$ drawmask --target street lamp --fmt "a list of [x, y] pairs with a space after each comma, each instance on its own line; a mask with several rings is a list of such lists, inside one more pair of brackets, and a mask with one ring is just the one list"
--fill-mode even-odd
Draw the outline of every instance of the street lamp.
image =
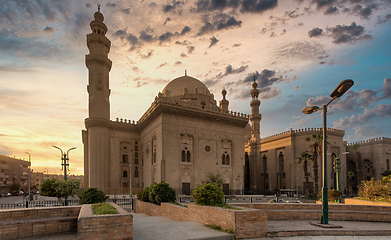
[[[340, 174], [341, 166], [340, 157], [343, 155], [349, 154], [349, 152], [346, 152], [342, 153], [337, 157], [335, 153], [330, 154], [334, 157], [334, 168], [336, 175], [336, 185], [337, 191], [341, 191], [340, 182]], [[341, 198], [340, 199], [339, 197], [338, 202], [341, 203]]]
[[[60, 149], [62, 158], [61, 156], [62, 164], [61, 162], [62, 168], [61, 170], [64, 170], [64, 180], [67, 180], [67, 166], [69, 171], [69, 160], [68, 155], [69, 157], [69, 151], [70, 151], [77, 148], [75, 147], [68, 149], [66, 153], [60, 148], [56, 146], [52, 146], [55, 148]], [[68, 206], [68, 199], [66, 195], [65, 200], [65, 206]]]
[[28, 187], [29, 200], [31, 201], [32, 200], [31, 189], [31, 169], [30, 171], [31, 165], [31, 154], [28, 152], [24, 152], [29, 155], [29, 162], [30, 164], [28, 168], [29, 172], [29, 176]]
[[323, 109], [323, 159], [322, 157], [323, 165], [323, 175], [322, 198], [322, 215], [321, 224], [328, 224], [328, 199], [327, 176], [327, 108], [330, 103], [335, 99], [340, 97], [349, 89], [354, 85], [354, 80], [348, 79], [339, 83], [339, 84], [330, 95], [332, 99], [320, 109], [318, 106], [310, 106], [303, 109], [302, 112], [306, 114], [310, 114], [319, 110]]

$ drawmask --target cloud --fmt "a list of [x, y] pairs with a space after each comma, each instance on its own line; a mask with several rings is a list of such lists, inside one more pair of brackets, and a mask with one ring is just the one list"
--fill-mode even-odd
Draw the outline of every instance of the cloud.
[[318, 10], [322, 8], [329, 7], [333, 5], [336, 1], [337, 0], [312, 0], [311, 2], [315, 4], [316, 4]]
[[296, 61], [299, 60], [314, 60], [318, 59], [319, 56], [323, 56], [327, 55], [324, 49], [323, 45], [320, 44], [314, 41], [294, 41], [296, 42], [291, 42], [283, 45], [279, 47], [275, 50], [276, 55], [285, 60], [288, 59], [292, 59]]
[[323, 32], [323, 30], [319, 28], [314, 28], [308, 32], [308, 35], [310, 38], [315, 37], [321, 36]]
[[379, 16], [378, 19], [377, 23], [379, 24], [383, 24], [387, 22], [391, 19], [391, 14], [388, 14], [384, 16]]
[[154, 50], [148, 50], [147, 54], [143, 55], [141, 55], [141, 59], [142, 58], [146, 59], [151, 57], [153, 54]]
[[197, 35], [203, 35], [207, 33], [210, 33], [236, 27], [241, 27], [242, 21], [238, 20], [235, 19], [235, 17], [227, 15], [228, 14], [218, 14], [212, 17], [214, 18], [211, 20], [206, 17], [204, 19], [204, 24], [200, 29]]
[[296, 90], [301, 89], [301, 87], [296, 85], [294, 88]]
[[199, 12], [212, 11], [219, 10], [223, 10], [227, 8], [232, 8], [236, 9], [239, 5], [239, 0], [199, 0], [195, 3], [196, 7], [196, 11]]
[[244, 71], [248, 68], [248, 65], [244, 65], [239, 67], [240, 68], [235, 69], [231, 66], [233, 65], [229, 65], [225, 68], [225, 72], [224, 73], [220, 73], [215, 77], [220, 78], [222, 78], [228, 75], [240, 73]]
[[309, 106], [319, 106], [319, 107], [324, 105], [325, 103], [326, 105], [329, 100], [330, 102], [330, 97], [328, 96], [320, 96], [316, 98], [316, 99], [312, 97], [307, 100], [306, 105]]
[[268, 87], [262, 91], [259, 96], [260, 99], [262, 100], [266, 100], [274, 98], [278, 96], [279, 95], [281, 95], [281, 91], [278, 88], [274, 87]]
[[162, 9], [164, 13], [172, 12], [175, 11], [176, 8], [181, 6], [184, 3], [180, 1], [177, 1], [173, 0], [171, 4], [167, 4], [163, 5], [163, 9]]
[[53, 27], [48, 26], [43, 29], [44, 32], [49, 34], [53, 33], [57, 31], [58, 30], [53, 28]]
[[187, 46], [188, 52], [188, 54], [192, 54], [195, 49], [195, 47], [193, 46]]
[[262, 88], [270, 87], [275, 83], [282, 81], [283, 81], [283, 77], [279, 75], [277, 76], [275, 71], [266, 69], [262, 70], [261, 74], [257, 71], [254, 73], [249, 73], [245, 79], [244, 78], [243, 83], [247, 83], [252, 82], [254, 81], [254, 77], [258, 84], [258, 88], [262, 90]]
[[338, 13], [338, 9], [339, 11], [338, 7], [334, 6], [329, 6], [324, 12], [325, 15], [329, 15]]
[[335, 27], [327, 28], [328, 34], [329, 32], [333, 39], [333, 43], [337, 44], [346, 43], [353, 43], [360, 40], [371, 40], [372, 36], [368, 34], [364, 34], [364, 27], [360, 25], [358, 25], [354, 22], [352, 22], [350, 26], [344, 25], [338, 25]]
[[215, 45], [219, 40], [215, 37], [213, 36], [214, 37], [210, 38], [210, 43], [209, 48]]
[[384, 80], [384, 84], [382, 88], [381, 87], [380, 92], [382, 92], [382, 97], [380, 98], [385, 99], [391, 99], [391, 79], [389, 78], [385, 78]]
[[391, 117], [391, 104], [380, 104], [372, 108], [366, 108], [362, 114], [357, 115], [353, 115], [349, 117], [341, 118], [338, 120], [333, 122], [334, 129], [335, 128], [343, 128], [345, 129], [354, 127], [354, 126], [366, 124], [370, 119], [380, 117], [378, 118], [387, 117]]
[[275, 8], [278, 4], [278, 1], [276, 0], [243, 0], [241, 10], [243, 12], [257, 12], [261, 13], [268, 10]]
[[359, 4], [357, 4], [351, 8], [351, 13], [356, 14], [365, 19], [368, 19], [371, 15], [378, 7], [378, 5], [374, 3], [372, 4], [370, 4], [365, 7]]

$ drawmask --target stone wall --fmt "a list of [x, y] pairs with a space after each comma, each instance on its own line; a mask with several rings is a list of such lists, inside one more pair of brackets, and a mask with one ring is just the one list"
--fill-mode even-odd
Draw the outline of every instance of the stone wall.
[[77, 231], [77, 240], [102, 239], [120, 239], [124, 240], [133, 239], [133, 216], [115, 204], [111, 203], [117, 210], [119, 214], [93, 215], [91, 204], [86, 204], [82, 206], [79, 216], [78, 220]]
[[166, 203], [162, 203], [161, 206], [150, 203], [143, 202], [139, 200], [136, 200], [135, 212], [140, 213], [145, 213], [154, 216], [163, 216], [176, 221], [195, 221], [204, 224], [208, 224], [220, 226], [223, 230], [234, 230], [236, 238], [247, 238], [264, 237], [267, 233], [267, 216], [263, 211], [251, 209], [235, 210], [220, 208], [216, 207], [202, 206], [194, 204], [189, 204], [188, 208]]
[[[264, 211], [267, 215], [267, 220], [320, 220], [322, 215], [322, 204], [279, 204], [250, 203], [252, 204], [233, 204], [236, 206], [256, 209]], [[339, 204], [329, 205], [329, 220], [340, 221], [357, 221], [380, 222], [391, 222], [391, 207], [383, 206], [355, 205]]]
[[0, 239], [16, 239], [28, 237], [34, 237], [56, 233], [77, 232], [77, 219], [81, 206], [65, 206], [63, 207], [43, 207], [27, 209], [20, 209], [0, 210]]

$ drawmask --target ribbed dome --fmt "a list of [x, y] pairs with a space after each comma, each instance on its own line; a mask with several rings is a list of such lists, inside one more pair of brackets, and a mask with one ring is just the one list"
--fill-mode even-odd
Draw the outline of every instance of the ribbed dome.
[[185, 93], [190, 94], [196, 94], [209, 95], [210, 93], [208, 89], [202, 82], [195, 78], [188, 76], [182, 76], [173, 80], [166, 85], [162, 92], [163, 96], [168, 97], [172, 97], [183, 96]]

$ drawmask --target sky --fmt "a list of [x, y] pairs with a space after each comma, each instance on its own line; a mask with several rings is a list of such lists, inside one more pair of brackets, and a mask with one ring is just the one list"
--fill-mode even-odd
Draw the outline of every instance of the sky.
[[86, 35], [92, 31], [89, 26], [99, 3], [108, 29], [106, 36], [112, 41], [109, 56], [113, 63], [110, 75], [111, 101], [111, 119], [121, 118], [137, 121], [168, 82], [185, 74], [199, 79], [211, 90], [217, 102], [222, 99], [221, 90], [226, 89], [230, 110], [250, 114], [251, 85], [255, 76], [260, 92], [261, 138], [292, 129], [323, 127], [322, 116], [319, 112], [309, 115], [302, 114], [303, 107], [315, 105], [321, 106], [330, 100], [329, 95], [343, 79], [352, 79], [356, 83], [345, 95], [331, 103], [328, 108], [327, 126], [345, 130], [344, 140], [352, 142], [381, 137], [391, 137], [390, 119], [391, 109], [391, 0], [156, 0], [122, 1], [60, 0], [8, 0], [0, 3], [0, 154], [28, 160], [28, 151], [31, 155], [32, 170], [61, 174], [61, 152], [51, 146], [58, 146], [65, 151], [73, 147], [78, 148], [69, 152], [70, 164], [70, 174], [83, 174], [83, 148], [81, 133], [84, 128], [84, 119], [88, 117], [87, 70], [84, 56], [89, 53], [86, 44]]

